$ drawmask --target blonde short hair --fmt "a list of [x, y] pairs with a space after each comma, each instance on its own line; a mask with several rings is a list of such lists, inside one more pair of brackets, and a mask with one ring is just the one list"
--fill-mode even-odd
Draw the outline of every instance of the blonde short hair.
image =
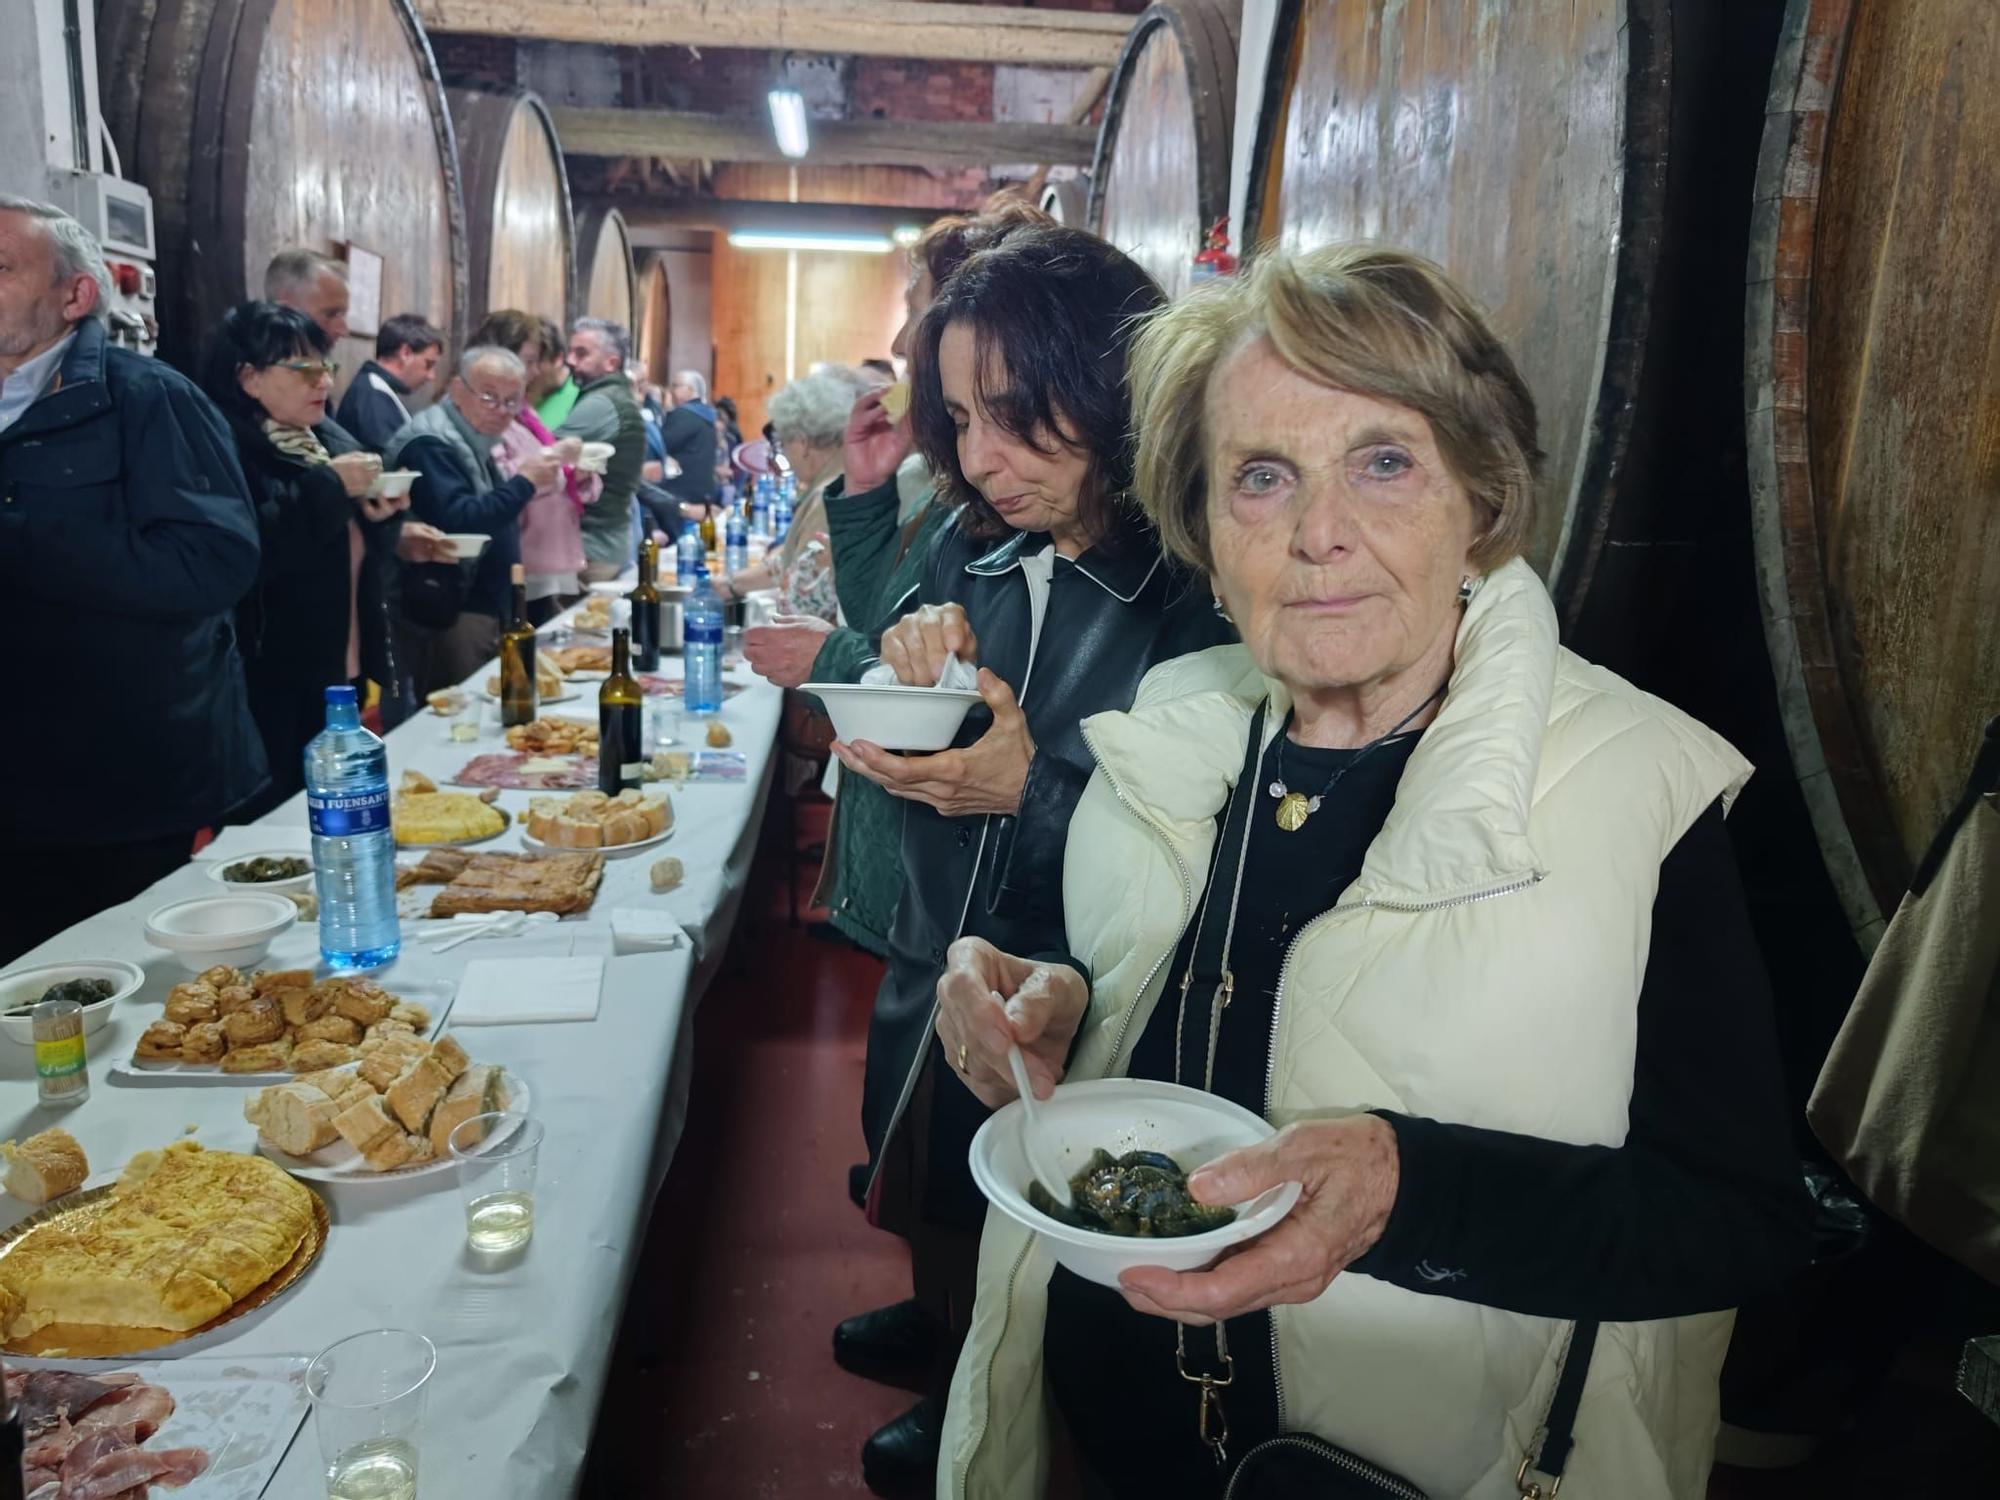
[[1351, 243], [1298, 253], [1265, 250], [1244, 274], [1219, 280], [1151, 315], [1135, 343], [1130, 365], [1137, 431], [1136, 493], [1170, 553], [1197, 568], [1211, 569], [1207, 510], [1210, 454], [1207, 397], [1214, 374], [1232, 354], [1259, 336], [1268, 338], [1280, 358], [1313, 381], [1414, 409], [1429, 420], [1445, 462], [1486, 518], [1471, 558], [1483, 570], [1518, 556], [1532, 532], [1540, 461], [1534, 400], [1510, 355], [1472, 299], [1432, 262], [1407, 252]]

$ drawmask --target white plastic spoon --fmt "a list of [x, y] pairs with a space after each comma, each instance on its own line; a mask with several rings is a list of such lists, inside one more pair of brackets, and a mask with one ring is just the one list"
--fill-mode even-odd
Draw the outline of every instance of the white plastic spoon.
[[1008, 1055], [1009, 1064], [1024, 1110], [1021, 1135], [1024, 1152], [1037, 1179], [1054, 1200], [1065, 1208], [1071, 1207], [1073, 1200], [1068, 1180], [1054, 1168], [1045, 1150], [1040, 1128], [1039, 1104], [1035, 1096], [1022, 1052], [1017, 1044], [1010, 1044]]

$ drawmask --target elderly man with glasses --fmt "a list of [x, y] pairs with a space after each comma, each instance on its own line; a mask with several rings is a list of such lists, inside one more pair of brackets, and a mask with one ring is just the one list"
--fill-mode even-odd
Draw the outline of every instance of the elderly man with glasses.
[[[0, 964], [95, 911], [132, 897], [187, 860], [195, 834], [253, 796], [266, 779], [264, 753], [250, 715], [231, 612], [259, 576], [259, 537], [228, 428], [209, 401], [176, 370], [110, 344], [102, 321], [111, 281], [97, 242], [79, 222], [47, 204], [0, 195], [0, 597], [7, 601], [16, 661], [73, 664], [89, 686], [82, 713], [98, 727], [57, 737], [22, 732], [0, 735], [0, 779], [17, 791], [0, 806], [0, 861], [15, 873], [0, 912]], [[111, 795], [119, 785], [143, 785], [143, 796]], [[110, 721], [142, 735], [109, 732]]]
[[496, 462], [496, 448], [525, 401], [526, 370], [516, 352], [492, 345], [466, 349], [442, 398], [410, 421], [385, 447], [385, 464], [417, 471], [411, 506], [418, 517], [448, 533], [480, 533], [492, 539], [471, 571], [460, 610], [448, 622], [436, 613], [417, 619], [411, 605], [427, 591], [405, 587], [405, 617], [399, 624], [399, 640], [420, 694], [457, 683], [473, 673], [497, 652], [501, 616], [506, 612], [510, 569], [521, 559], [519, 516], [538, 490], [556, 481], [560, 460], [549, 450], [523, 457], [510, 478]]

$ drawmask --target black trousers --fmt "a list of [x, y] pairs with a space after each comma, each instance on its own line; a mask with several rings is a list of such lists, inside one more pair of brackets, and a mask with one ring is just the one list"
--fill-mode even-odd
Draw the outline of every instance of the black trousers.
[[134, 843], [52, 851], [17, 851], [0, 841], [0, 855], [27, 877], [15, 883], [5, 902], [0, 902], [0, 964], [11, 963], [32, 948], [74, 924], [106, 908], [130, 899], [187, 861], [193, 846], [193, 831]]

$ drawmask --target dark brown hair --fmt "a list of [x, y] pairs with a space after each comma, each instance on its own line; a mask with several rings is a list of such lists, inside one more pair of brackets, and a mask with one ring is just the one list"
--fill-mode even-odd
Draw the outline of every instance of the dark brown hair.
[[[947, 502], [965, 507], [963, 523], [974, 536], [1005, 536], [1011, 529], [965, 477], [959, 463], [957, 426], [946, 406], [938, 370], [938, 351], [946, 327], [963, 322], [974, 330], [981, 381], [975, 397], [984, 413], [1005, 431], [1046, 453], [1058, 442], [1089, 457], [1078, 520], [1095, 541], [1116, 541], [1146, 528], [1131, 498], [1134, 464], [1131, 406], [1126, 379], [1129, 346], [1137, 320], [1165, 303], [1161, 289], [1143, 269], [1099, 237], [1074, 228], [1054, 225], [1020, 230], [995, 247], [975, 253], [950, 276], [921, 322], [913, 342], [911, 419], [914, 435]], [[985, 372], [997, 363], [999, 384], [987, 385]]]
[[468, 342], [468, 347], [487, 345], [502, 347], [517, 353], [524, 345], [533, 344], [539, 348], [544, 361], [559, 359], [564, 351], [560, 330], [549, 320], [519, 309], [504, 309], [490, 312]]
[[937, 220], [927, 227], [912, 250], [912, 267], [928, 273], [935, 293], [971, 255], [1000, 243], [1019, 230], [1055, 226], [1056, 219], [1017, 196], [999, 192], [988, 199], [976, 215], [950, 215]]

